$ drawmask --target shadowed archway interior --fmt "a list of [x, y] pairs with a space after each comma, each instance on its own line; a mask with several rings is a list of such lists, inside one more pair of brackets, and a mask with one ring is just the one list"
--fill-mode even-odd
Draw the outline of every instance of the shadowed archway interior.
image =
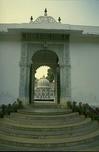
[[29, 101], [31, 104], [34, 100], [34, 95], [35, 75], [37, 68], [41, 66], [46, 66], [44, 65], [51, 67], [53, 71], [55, 78], [55, 102], [59, 103], [59, 88], [60, 84], [59, 71], [59, 63], [58, 65], [59, 60], [58, 57], [55, 52], [48, 50], [39, 50], [41, 51], [37, 51], [32, 57], [32, 62], [30, 70], [30, 80], [29, 95]]

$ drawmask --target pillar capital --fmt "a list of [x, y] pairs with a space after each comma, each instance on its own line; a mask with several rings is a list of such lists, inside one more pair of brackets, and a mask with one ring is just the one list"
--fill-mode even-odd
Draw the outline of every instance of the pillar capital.
[[67, 66], [64, 64], [60, 64], [60, 68], [63, 68]]
[[60, 64], [60, 68], [71, 68], [71, 65], [69, 64]]

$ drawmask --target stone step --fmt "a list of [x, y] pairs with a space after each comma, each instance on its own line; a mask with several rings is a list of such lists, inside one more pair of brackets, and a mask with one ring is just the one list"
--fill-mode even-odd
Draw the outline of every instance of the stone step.
[[43, 108], [50, 109], [54, 108], [53, 109], [55, 108], [56, 109], [60, 108], [58, 109], [63, 108], [60, 104], [53, 103], [49, 102], [50, 103], [46, 102], [48, 103], [42, 103], [38, 102], [40, 103], [35, 102], [34, 103], [26, 105], [25, 108], [33, 108], [37, 109], [35, 108], [40, 109], [38, 108], [43, 109]]
[[33, 125], [29, 124], [26, 123], [26, 124], [21, 123], [23, 124], [17, 123], [18, 122], [13, 123], [13, 120], [11, 120], [4, 118], [6, 119], [0, 120], [1, 125], [6, 125], [7, 127], [7, 125], [21, 128], [25, 128], [29, 129], [31, 128], [34, 129], [34, 128], [38, 129], [36, 128], [41, 129], [47, 128], [48, 129], [53, 128], [57, 129], [58, 128], [66, 128], [68, 125], [68, 127], [80, 125], [85, 124], [87, 124], [91, 122], [91, 119], [90, 118], [86, 118], [84, 121], [78, 122], [71, 124], [73, 123], [68, 124], [64, 123], [66, 124], [62, 124], [62, 123], [57, 125], [57, 124], [54, 123], [53, 125], [53, 123], [49, 125], [50, 124], [44, 123], [38, 123], [40, 124], [36, 123], [38, 124], [34, 123]]
[[97, 123], [98, 122], [94, 122], [91, 124], [90, 122], [89, 124], [84, 126], [84, 124], [79, 125], [74, 127], [72, 126], [73, 127], [68, 127], [68, 126], [65, 128], [61, 130], [62, 129], [58, 130], [38, 130], [40, 129], [36, 130], [29, 130], [28, 128], [28, 130], [12, 128], [10, 126], [6, 126], [6, 128], [1, 126], [0, 129], [0, 133], [7, 135], [20, 137], [31, 138], [38, 138], [36, 139], [41, 138], [41, 139], [48, 138], [58, 138], [62, 136], [68, 137], [72, 136], [70, 137], [85, 135], [95, 131], [99, 129], [99, 127]]
[[18, 110], [18, 113], [32, 115], [57, 115], [64, 114], [71, 113], [71, 110], [61, 109], [55, 109], [57, 110], [53, 109], [48, 109], [50, 110], [44, 109], [22, 109], [24, 110], [20, 109], [22, 110]]
[[69, 146], [76, 145], [76, 146], [83, 143], [84, 145], [87, 142], [95, 141], [98, 137], [99, 140], [99, 130], [98, 130], [94, 132], [89, 134], [89, 135], [74, 137], [75, 138], [71, 137], [67, 138], [66, 137], [62, 138], [58, 138], [56, 139], [52, 138], [48, 139], [38, 139], [22, 138], [4, 135], [0, 134], [0, 141], [1, 145], [3, 143], [16, 146], [32, 147], [49, 147], [62, 146], [64, 147], [68, 145]]
[[92, 146], [93, 150], [99, 150], [99, 125], [97, 121], [93, 121], [89, 118], [85, 118], [83, 115], [79, 116], [80, 115], [76, 112], [77, 113], [71, 113], [73, 112], [69, 109], [63, 108], [59, 105], [58, 105], [51, 103], [43, 103], [45, 104], [39, 103], [35, 103], [24, 107], [26, 108], [17, 111], [19, 112], [17, 113], [11, 113], [11, 115], [10, 116], [6, 116], [4, 119], [0, 119], [0, 150], [9, 150], [11, 151], [16, 150], [21, 151], [68, 151], [77, 150], [75, 151], [82, 150], [90, 150], [91, 148]]
[[58, 124], [62, 123], [64, 124], [68, 124], [76, 122], [80, 122], [84, 120], [85, 120], [85, 116], [83, 115], [79, 116], [78, 113], [74, 113], [67, 116], [66, 114], [57, 116], [44, 116], [40, 115], [42, 116], [34, 115], [30, 115], [32, 116], [23, 114], [15, 113], [17, 114], [11, 114], [9, 118], [9, 115], [8, 117], [6, 116], [5, 118], [7, 122], [7, 120], [9, 121], [13, 121], [13, 123], [18, 122], [16, 123], [26, 124], [24, 123], [29, 124], [35, 124], [39, 123], [44, 124], [50, 124], [48, 125], [53, 124]]
[[[33, 114], [29, 113], [22, 112], [18, 112], [16, 113], [11, 113], [10, 117], [11, 119], [14, 118], [22, 118], [36, 120], [52, 120], [67, 119], [73, 119], [79, 117], [79, 116], [78, 112], [72, 113], [67, 113], [69, 114], [65, 113], [61, 113], [55, 114], [57, 113], [52, 114], [52, 113], [48, 115], [45, 113], [41, 114], [34, 112], [34, 114], [32, 113]], [[83, 116], [85, 115], [81, 116], [81, 117], [85, 117]]]
[[0, 151], [44, 151], [42, 152], [47, 151], [60, 151], [58, 152], [63, 151], [73, 151], [71, 152], [76, 151], [84, 151], [82, 152], [87, 151], [98, 152], [99, 150], [99, 146], [97, 145], [95, 146], [94, 144], [94, 147], [89, 148], [91, 147], [87, 148], [87, 146], [85, 147], [81, 145], [79, 149], [76, 145], [76, 147], [71, 146], [73, 147], [62, 147], [64, 146], [60, 147], [48, 147], [50, 146], [46, 147], [37, 147], [33, 148], [35, 147], [28, 148], [30, 147], [26, 147], [20, 146], [22, 147], [14, 146], [4, 145], [0, 144]]
[[9, 135], [9, 134], [15, 136], [19, 136], [40, 138], [50, 138], [47, 136], [55, 136], [57, 138], [58, 135], [65, 135], [66, 137], [73, 136], [78, 136], [82, 135], [87, 134], [98, 129], [99, 127], [98, 128], [98, 124], [95, 120], [95, 122], [91, 122], [91, 120], [90, 119], [86, 119], [86, 120], [80, 123], [76, 123], [72, 125], [64, 125], [66, 126], [62, 125], [57, 127], [58, 126], [41, 126], [43, 127], [35, 126], [29, 126], [25, 125], [25, 126], [17, 124], [18, 125], [12, 124], [14, 123], [9, 124], [11, 123], [5, 123], [1, 124], [0, 128], [1, 132], [5, 134], [5, 133]]
[[49, 126], [53, 125], [68, 124], [69, 125], [70, 124], [83, 122], [85, 119], [84, 117], [78, 117], [77, 119], [63, 120], [31, 120], [33, 119], [29, 120], [23, 119], [22, 118], [18, 120], [19, 119], [16, 119], [12, 118], [14, 119], [5, 118], [5, 121], [7, 121], [11, 123], [14, 123], [26, 125], [28, 124], [29, 125], [37, 125], [35, 126], [39, 125], [43, 126], [41, 125], [48, 125], [46, 126], [50, 125]]
[[22, 123], [26, 124], [25, 123], [29, 124], [40, 123], [45, 123], [49, 124], [53, 123], [57, 124], [64, 123], [62, 124], [66, 123], [68, 124], [78, 122], [85, 120], [85, 116], [84, 115], [80, 116], [79, 117], [78, 113], [73, 113], [69, 114], [65, 115], [67, 114], [61, 115], [49, 115], [51, 116], [45, 115], [30, 115], [15, 113], [17, 114], [11, 114], [11, 116], [7, 118], [9, 119], [17, 122], [18, 123]]
[[15, 150], [22, 151], [94, 151], [92, 152], [97, 151], [99, 151], [99, 137], [97, 137], [97, 140], [86, 140], [86, 144], [83, 142], [72, 143], [68, 144], [70, 143], [65, 144], [65, 143], [49, 145], [46, 144], [46, 145], [41, 144], [39, 145], [34, 144], [33, 146], [29, 145], [27, 146], [19, 145], [16, 143], [17, 144], [12, 144], [6, 141], [3, 142], [3, 140], [1, 141], [0, 146], [0, 150], [4, 150], [11, 151]]

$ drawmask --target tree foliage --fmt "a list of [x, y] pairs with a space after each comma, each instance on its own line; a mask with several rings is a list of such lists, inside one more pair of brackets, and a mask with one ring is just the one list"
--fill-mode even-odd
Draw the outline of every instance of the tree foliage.
[[54, 78], [54, 76], [53, 72], [51, 68], [49, 68], [47, 72], [47, 77], [46, 78], [50, 81], [48, 82], [53, 82]]

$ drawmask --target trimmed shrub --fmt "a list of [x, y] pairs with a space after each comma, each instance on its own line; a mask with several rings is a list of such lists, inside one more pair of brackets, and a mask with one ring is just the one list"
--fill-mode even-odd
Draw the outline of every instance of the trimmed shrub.
[[8, 104], [6, 111], [6, 114], [9, 115], [10, 115], [11, 111], [12, 113], [12, 108], [11, 104]]
[[4, 118], [4, 114], [1, 110], [0, 113], [0, 118]]
[[71, 109], [72, 109], [72, 102], [71, 101], [67, 101], [67, 107]]
[[0, 108], [0, 118], [3, 118], [5, 114], [6, 115], [10, 115], [12, 111], [13, 112], [17, 112], [18, 109], [20, 109], [24, 108], [22, 101], [21, 102], [18, 98], [16, 103], [16, 100], [12, 105], [10, 104], [6, 105], [2, 104]]
[[1, 110], [4, 115], [6, 114], [7, 110], [7, 105], [2, 104], [1, 106]]
[[17, 105], [16, 100], [12, 105], [12, 112], [17, 112], [18, 108], [18, 103]]
[[19, 109], [23, 109], [24, 106], [23, 105], [22, 100], [21, 102], [18, 98], [17, 101], [18, 110]]
[[79, 102], [78, 109], [78, 111], [80, 115], [83, 114], [83, 107], [82, 102]]
[[76, 104], [78, 103], [75, 101], [73, 101], [72, 107], [72, 111], [75, 112], [79, 111], [78, 110], [78, 108]]

